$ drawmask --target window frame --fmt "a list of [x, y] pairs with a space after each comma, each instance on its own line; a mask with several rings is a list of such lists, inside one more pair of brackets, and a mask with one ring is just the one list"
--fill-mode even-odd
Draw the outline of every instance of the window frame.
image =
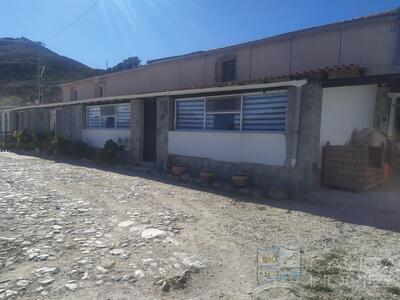
[[[223, 83], [235, 81], [237, 78], [237, 59], [235, 58], [231, 58], [233, 59], [225, 59], [220, 62], [221, 64], [221, 68], [220, 73], [221, 71], [220, 78], [220, 82], [224, 82]], [[224, 67], [229, 68], [225, 73], [224, 71]], [[225, 75], [229, 77], [231, 74], [232, 76], [232, 78], [225, 78]], [[233, 68], [233, 70], [230, 69]]]
[[[241, 129], [242, 109], [243, 96], [241, 95], [228, 95], [230, 96], [209, 97], [205, 97], [203, 101], [204, 101], [204, 108], [205, 106], [204, 115], [204, 121], [205, 125], [204, 125], [203, 129], [207, 131], [233, 131], [233, 132], [242, 130]], [[223, 129], [207, 129], [206, 126], [207, 119], [207, 115], [229, 115], [231, 114], [239, 114], [239, 128], [237, 129], [229, 129], [231, 130]], [[207, 112], [206, 107], [207, 109], [207, 101], [210, 100], [216, 100], [231, 99], [233, 98], [239, 98], [240, 100], [240, 108], [237, 110], [222, 110], [211, 112]]]
[[[95, 97], [100, 98], [106, 97], [105, 96], [105, 85], [103, 84], [98, 84], [97, 86], [96, 84], [95, 93]], [[101, 90], [101, 94], [100, 92]]]
[[78, 100], [78, 89], [74, 87], [71, 87], [70, 92], [70, 97], [72, 101]]
[[[237, 61], [238, 63], [237, 54], [235, 53], [230, 53], [232, 54], [228, 54], [222, 55], [216, 58], [215, 65], [215, 81], [218, 82], [223, 83], [227, 83], [232, 82], [237, 80]], [[224, 64], [228, 63], [230, 66], [233, 62], [233, 78], [223, 78], [223, 73], [224, 75], [223, 68]]]
[[[281, 89], [277, 90], [262, 92], [254, 92], [235, 94], [221, 95], [213, 96], [209, 96], [189, 98], [176, 98], [174, 105], [174, 131], [204, 132], [215, 132], [246, 133], [265, 133], [286, 134], [288, 129], [287, 130], [288, 120], [288, 107], [286, 107], [285, 118], [285, 128], [283, 131], [269, 130], [243, 130], [244, 102], [244, 98], [247, 96], [270, 95], [273, 94], [286, 93], [286, 96], [288, 96], [288, 89]], [[177, 128], [177, 117], [178, 113], [177, 109], [179, 101], [194, 101], [203, 100], [204, 107], [203, 116], [203, 129], [181, 129]], [[230, 114], [239, 113], [240, 115], [240, 124], [238, 130], [220, 130], [206, 129], [206, 114], [220, 114]], [[240, 97], [240, 111], [227, 111], [208, 113], [206, 111], [206, 103], [207, 99], [216, 99], [232, 98], [234, 97]], [[288, 97], [286, 105], [288, 106]]]
[[[128, 127], [119, 127], [117, 126], [118, 122], [118, 111], [117, 106], [122, 105], [129, 105], [131, 111], [130, 103], [128, 102], [126, 103], [109, 104], [95, 105], [87, 105], [86, 108], [86, 125], [86, 129], [95, 130], [130, 130], [132, 125], [132, 119], [130, 116], [130, 126]], [[91, 107], [98, 107], [99, 109], [99, 113], [98, 117], [99, 117], [98, 123], [99, 127], [89, 127], [89, 119], [88, 115], [90, 106]], [[114, 127], [101, 127], [101, 118], [104, 117], [111, 117], [109, 116], [114, 116]], [[101, 107], [105, 107], [103, 106], [114, 106], [115, 111], [115, 115], [110, 115], [102, 116], [101, 113]]]

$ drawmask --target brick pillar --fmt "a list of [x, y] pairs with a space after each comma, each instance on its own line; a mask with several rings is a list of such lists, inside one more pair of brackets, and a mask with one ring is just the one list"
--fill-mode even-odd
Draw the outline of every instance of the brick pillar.
[[173, 125], [173, 99], [169, 97], [160, 97], [156, 99], [157, 109], [157, 140], [156, 144], [157, 154], [157, 168], [163, 171], [168, 171], [168, 132], [172, 129]]
[[134, 162], [142, 161], [143, 157], [143, 141], [144, 119], [144, 100], [140, 99], [136, 99], [131, 101], [131, 148], [132, 158]]

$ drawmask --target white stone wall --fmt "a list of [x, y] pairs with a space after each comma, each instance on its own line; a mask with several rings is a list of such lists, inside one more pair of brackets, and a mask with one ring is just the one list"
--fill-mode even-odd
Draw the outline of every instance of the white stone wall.
[[131, 136], [130, 129], [83, 129], [82, 132], [82, 138], [84, 142], [93, 147], [99, 148], [103, 148], [106, 141], [110, 139], [117, 143], [119, 138], [125, 140], [126, 138], [129, 139], [129, 142], [125, 149], [126, 150], [130, 150], [130, 142]]
[[353, 132], [361, 130], [365, 128], [372, 128], [376, 101], [377, 89], [377, 85], [363, 85], [360, 86], [336, 87], [323, 89], [321, 120], [321, 128], [320, 139], [321, 145], [325, 145], [328, 140], [333, 145], [343, 145], [349, 143]]
[[286, 155], [286, 139], [284, 134], [280, 133], [234, 132], [211, 132], [169, 131], [168, 146], [169, 154], [187, 156], [207, 158], [220, 161], [231, 162], [235, 162], [258, 163], [273, 166], [284, 166]]

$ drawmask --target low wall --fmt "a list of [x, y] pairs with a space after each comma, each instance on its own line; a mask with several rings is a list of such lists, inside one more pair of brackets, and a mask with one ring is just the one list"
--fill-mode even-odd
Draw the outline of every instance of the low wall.
[[274, 184], [279, 184], [285, 187], [291, 196], [304, 192], [304, 184], [302, 180], [301, 172], [297, 169], [281, 166], [267, 166], [262, 164], [252, 163], [239, 163], [219, 161], [205, 158], [176, 155], [169, 155], [169, 165], [185, 166], [189, 174], [195, 177], [199, 177], [199, 172], [201, 171], [210, 170], [216, 172], [216, 179], [219, 181], [227, 182], [231, 181], [231, 176], [237, 174], [245, 174], [249, 176], [249, 186], [258, 187], [266, 190]]
[[93, 147], [99, 148], [103, 148], [104, 145], [107, 140], [111, 139], [117, 143], [119, 138], [123, 140], [128, 139], [129, 141], [128, 145], [126, 146], [125, 150], [130, 150], [130, 145], [131, 133], [129, 129], [83, 129], [82, 132], [83, 142], [84, 142]]

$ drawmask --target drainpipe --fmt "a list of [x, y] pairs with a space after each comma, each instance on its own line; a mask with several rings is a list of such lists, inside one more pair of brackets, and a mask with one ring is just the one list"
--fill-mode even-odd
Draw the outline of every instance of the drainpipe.
[[295, 167], [297, 162], [298, 143], [299, 137], [300, 122], [301, 106], [301, 98], [302, 86], [306, 84], [307, 84], [307, 80], [306, 80], [302, 82], [299, 82], [299, 84], [293, 84], [296, 88], [295, 102], [294, 113], [293, 132], [292, 143], [292, 150], [290, 164], [291, 162], [291, 167]]
[[389, 119], [387, 137], [388, 135], [389, 140], [393, 140], [392, 139], [394, 135], [394, 131], [395, 113], [397, 104], [397, 100], [400, 96], [400, 93], [389, 93], [388, 95], [391, 100], [390, 107]]
[[400, 65], [400, 28], [400, 8], [397, 9], [398, 14], [396, 23], [395, 28], [396, 34], [397, 32], [396, 43], [396, 50], [395, 52], [394, 63], [396, 66]]

